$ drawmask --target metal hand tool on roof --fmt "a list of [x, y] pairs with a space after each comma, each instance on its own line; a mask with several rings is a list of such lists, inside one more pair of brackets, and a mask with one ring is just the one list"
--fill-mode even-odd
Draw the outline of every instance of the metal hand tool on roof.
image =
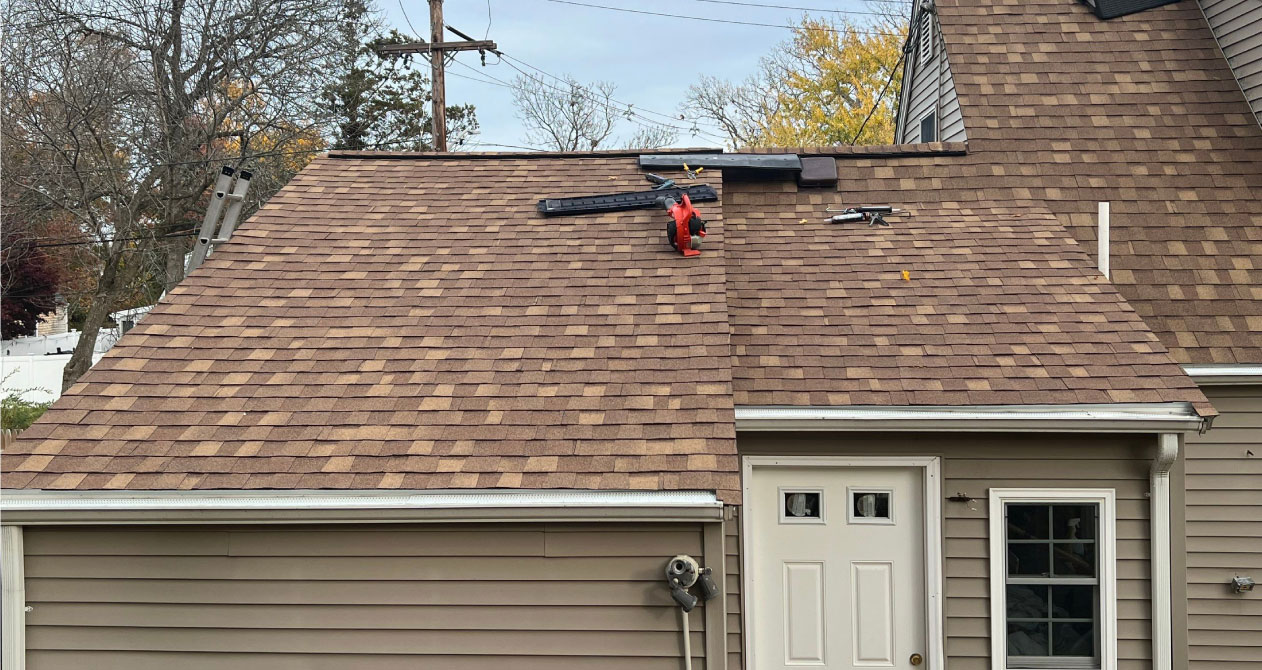
[[826, 212], [841, 212], [829, 218], [831, 223], [840, 223], [866, 221], [869, 226], [875, 225], [890, 226], [889, 222], [885, 220], [884, 215], [902, 214], [904, 210], [894, 208], [890, 206], [861, 206], [851, 208], [839, 209], [827, 208]]
[[668, 179], [652, 173], [646, 173], [645, 176], [646, 180], [655, 184], [652, 190], [662, 190], [675, 187], [676, 182], [672, 179]]

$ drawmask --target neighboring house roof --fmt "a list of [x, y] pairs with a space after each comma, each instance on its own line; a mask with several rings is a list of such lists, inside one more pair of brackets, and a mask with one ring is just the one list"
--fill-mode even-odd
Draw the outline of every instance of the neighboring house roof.
[[[534, 211], [538, 198], [644, 189], [646, 182], [633, 157], [614, 155], [347, 155], [317, 159], [168, 296], [3, 456], [5, 487], [63, 489], [298, 488], [302, 489], [565, 488], [716, 490], [725, 502], [739, 501], [734, 404], [1043, 404], [1185, 402], [1212, 416], [1203, 396], [1041, 204], [1031, 200], [960, 204], [959, 191], [935, 184], [962, 146], [840, 149], [838, 189], [802, 189], [787, 181], [761, 182], [705, 171], [722, 200], [698, 205], [710, 228], [700, 258], [683, 259], [666, 244], [661, 210], [546, 218]], [[828, 207], [876, 202], [910, 208], [887, 228], [825, 223]]]
[[949, 190], [943, 197], [970, 207], [978, 203], [1030, 200], [1044, 205], [1094, 254], [1097, 201], [1112, 202], [1112, 280], [1181, 363], [1262, 364], [1262, 134], [1196, 2], [1181, 2], [1106, 21], [1097, 18], [1078, 0], [937, 0], [937, 9], [969, 140], [969, 155], [952, 162], [952, 169], [899, 175], [888, 184], [905, 193], [927, 183]]

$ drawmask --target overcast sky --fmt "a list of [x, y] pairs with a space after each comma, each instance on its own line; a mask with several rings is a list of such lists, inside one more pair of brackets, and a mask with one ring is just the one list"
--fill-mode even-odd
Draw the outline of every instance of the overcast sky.
[[[615, 99], [633, 104], [636, 109], [676, 114], [689, 85], [704, 73], [738, 81], [754, 71], [761, 56], [792, 34], [784, 28], [739, 25], [635, 14], [541, 0], [490, 0], [490, 37], [508, 55], [558, 77], [569, 73], [584, 83], [602, 79], [616, 84]], [[495, 64], [495, 56], [488, 56], [488, 67], [481, 68], [477, 52], [465, 52], [447, 69], [447, 104], [474, 103], [482, 130], [475, 142], [514, 145], [526, 144], [507, 88], [462, 77], [466, 76], [511, 81], [518, 75], [511, 64], [552, 83], [556, 82], [513, 61]], [[798, 10], [728, 5], [692, 0], [581, 0], [587, 4], [786, 26], [799, 20], [803, 13]], [[445, 0], [445, 22], [479, 40], [488, 33], [488, 0]], [[426, 0], [381, 0], [389, 23], [402, 31], [419, 32], [428, 40], [428, 10]], [[865, 10], [871, 0], [746, 0], [751, 3], [820, 8], [818, 14], [840, 16], [828, 10]], [[708, 136], [693, 137], [683, 132], [678, 146], [718, 146], [718, 140]], [[618, 136], [628, 137], [636, 128], [625, 121]], [[487, 151], [497, 147], [478, 146]]]

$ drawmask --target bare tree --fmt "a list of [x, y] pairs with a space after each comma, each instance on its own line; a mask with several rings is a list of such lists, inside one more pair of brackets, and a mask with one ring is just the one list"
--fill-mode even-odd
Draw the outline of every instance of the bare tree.
[[697, 83], [690, 86], [686, 98], [685, 108], [690, 112], [718, 125], [726, 135], [732, 148], [755, 146], [762, 144], [763, 131], [761, 121], [774, 115], [778, 109], [777, 97], [768, 93], [771, 88], [766, 60], [759, 72], [749, 76], [742, 84], [736, 84], [708, 75], [703, 75]]
[[64, 372], [63, 387], [70, 387], [90, 366], [98, 331], [134, 284], [136, 277], [156, 265], [160, 283], [168, 287], [178, 281], [189, 230], [215, 172], [224, 163], [289, 171], [302, 167], [292, 161], [259, 162], [265, 158], [305, 155], [322, 148], [318, 97], [337, 47], [321, 37], [341, 20], [343, 0], [15, 0], [8, 5], [3, 78], [5, 163], [27, 166], [22, 172], [5, 171], [4, 187], [20, 189], [28, 199], [73, 215], [85, 240], [98, 243], [100, 273], [76, 348]]
[[623, 145], [628, 149], [656, 149], [674, 144], [679, 138], [679, 132], [672, 127], [664, 125], [646, 125], [640, 125], [637, 129]]
[[[519, 75], [513, 84], [513, 95], [519, 118], [524, 125], [526, 143], [545, 150], [560, 151], [586, 151], [609, 148], [615, 145], [633, 149], [657, 148], [673, 144], [679, 137], [677, 128], [670, 124], [646, 122], [630, 106], [623, 110], [613, 96], [617, 87], [609, 82], [581, 83], [567, 74], [562, 83], [554, 84], [533, 76]], [[616, 138], [617, 129], [623, 120], [636, 128], [625, 141], [619, 142]]]
[[584, 85], [567, 75], [564, 83], [555, 85], [519, 74], [513, 85], [514, 100], [519, 116], [525, 128], [525, 137], [528, 144], [555, 151], [581, 151], [598, 149], [613, 136], [619, 116], [612, 98], [615, 86], [607, 81]]

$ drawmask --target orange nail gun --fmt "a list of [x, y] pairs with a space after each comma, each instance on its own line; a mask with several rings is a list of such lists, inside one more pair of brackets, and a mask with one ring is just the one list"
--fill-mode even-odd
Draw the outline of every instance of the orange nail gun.
[[670, 197], [658, 197], [658, 204], [666, 209], [673, 220], [667, 224], [666, 230], [668, 241], [673, 248], [679, 251], [686, 257], [691, 257], [700, 255], [701, 238], [706, 236], [706, 227], [698, 212], [692, 205], [688, 195], [683, 193], [679, 202]]

